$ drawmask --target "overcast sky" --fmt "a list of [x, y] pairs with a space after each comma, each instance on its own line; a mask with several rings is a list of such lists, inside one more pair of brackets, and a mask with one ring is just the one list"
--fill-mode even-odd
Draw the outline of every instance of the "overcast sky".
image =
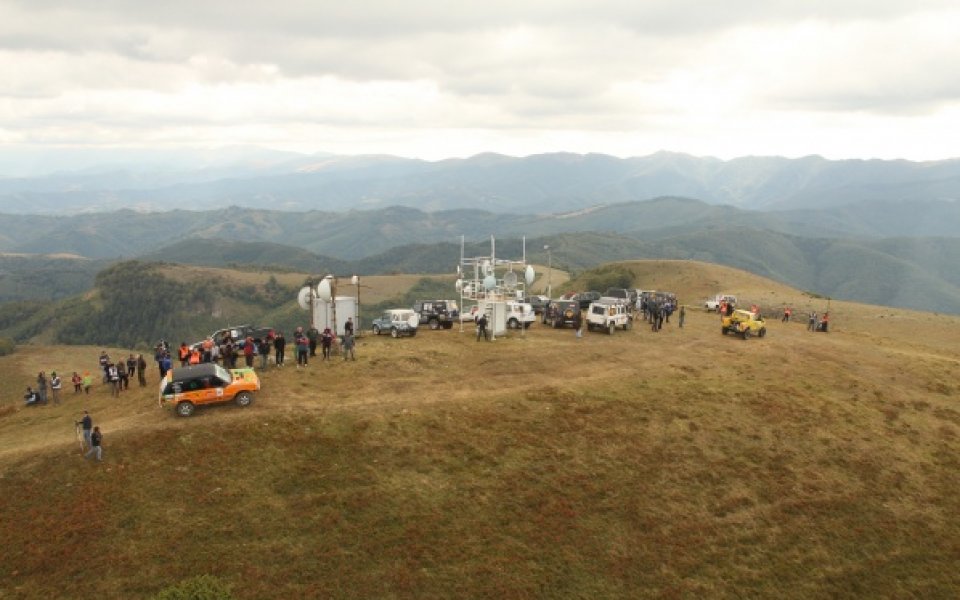
[[640, 156], [663, 150], [726, 158], [747, 155], [821, 155], [831, 158], [901, 158], [925, 160], [960, 156], [960, 2], [929, 0], [703, 0], [525, 0], [470, 2], [429, 1], [221, 0], [0, 0], [0, 149], [8, 152], [24, 146], [209, 147], [244, 144], [305, 152], [348, 154], [382, 153], [431, 159], [496, 152], [518, 156], [555, 151]]

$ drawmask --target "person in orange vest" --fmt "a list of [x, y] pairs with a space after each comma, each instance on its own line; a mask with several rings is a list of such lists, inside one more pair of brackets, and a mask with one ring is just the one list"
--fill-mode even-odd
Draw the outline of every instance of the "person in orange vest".
[[719, 303], [718, 307], [718, 311], [721, 316], [721, 318], [726, 315], [726, 312], [727, 302], [724, 300]]
[[792, 310], [789, 306], [784, 309], [783, 317], [782, 318], [782, 322], [789, 322], [792, 315]]
[[823, 332], [828, 332], [829, 312], [824, 312], [822, 316], [820, 321], [820, 325], [818, 329]]
[[212, 360], [213, 341], [212, 338], [208, 337], [202, 342], [202, 362], [207, 363], [211, 362]]
[[193, 365], [200, 364], [201, 360], [201, 353], [198, 348], [194, 348], [194, 349], [190, 351], [189, 358], [189, 364]]
[[182, 342], [179, 348], [178, 353], [178, 357], [181, 363], [181, 367], [187, 366], [189, 363], [191, 351], [186, 342]]

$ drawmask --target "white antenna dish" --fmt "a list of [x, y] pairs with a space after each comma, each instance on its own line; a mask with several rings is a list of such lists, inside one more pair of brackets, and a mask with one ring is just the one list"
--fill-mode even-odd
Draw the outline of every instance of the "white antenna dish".
[[532, 265], [527, 265], [524, 276], [527, 285], [532, 285], [535, 279], [535, 273], [534, 269]]
[[490, 291], [496, 287], [496, 278], [492, 275], [487, 275], [483, 280], [482, 284], [486, 291]]
[[317, 289], [317, 295], [321, 300], [325, 301], [329, 301], [331, 298], [331, 290], [330, 281], [325, 278], [318, 284]]
[[516, 288], [518, 282], [518, 278], [516, 272], [510, 271], [505, 273], [503, 279], [503, 284], [508, 290], [512, 290]]
[[409, 317], [407, 321], [408, 325], [413, 328], [417, 328], [419, 324], [419, 317], [415, 314]]
[[463, 287], [463, 283], [462, 279], [457, 279], [455, 283], [455, 288], [457, 292], [461, 292], [461, 291]]
[[311, 288], [309, 286], [301, 288], [299, 292], [297, 298], [297, 302], [301, 309], [306, 310], [310, 310], [310, 301], [312, 292]]

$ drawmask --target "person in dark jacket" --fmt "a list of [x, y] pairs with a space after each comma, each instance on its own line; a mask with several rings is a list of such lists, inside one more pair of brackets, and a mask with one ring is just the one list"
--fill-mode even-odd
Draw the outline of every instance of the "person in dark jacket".
[[477, 320], [477, 336], [476, 341], [480, 341], [481, 337], [489, 341], [489, 337], [487, 329], [487, 318], [485, 313], [481, 313]]
[[86, 448], [92, 447], [91, 439], [92, 429], [92, 419], [89, 414], [85, 409], [83, 418], [79, 421], [75, 422], [76, 425], [82, 426], [83, 436], [83, 440]]
[[101, 463], [102, 459], [102, 435], [99, 426], [93, 427], [93, 430], [90, 439], [90, 448], [83, 457], [87, 458], [92, 454], [96, 454], [96, 460]]
[[316, 349], [320, 335], [319, 330], [315, 326], [311, 325], [311, 327], [307, 330], [306, 335], [308, 339], [309, 343], [309, 357], [316, 357]]
[[282, 331], [278, 331], [274, 339], [275, 361], [278, 367], [282, 367], [284, 363], [286, 342], [285, 336]]
[[145, 370], [147, 365], [144, 358], [142, 354], [139, 354], [137, 360], [137, 373], [139, 385], [142, 387], [146, 386]]

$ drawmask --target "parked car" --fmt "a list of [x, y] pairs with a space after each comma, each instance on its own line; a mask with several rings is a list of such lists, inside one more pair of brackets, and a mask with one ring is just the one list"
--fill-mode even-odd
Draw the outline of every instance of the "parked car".
[[624, 302], [632, 305], [635, 304], [637, 297], [635, 290], [624, 288], [608, 288], [603, 294], [603, 298], [616, 298]]
[[552, 300], [544, 314], [544, 324], [549, 324], [555, 328], [560, 328], [568, 325], [572, 326], [574, 321], [574, 317], [580, 310], [580, 306], [579, 301], [575, 300]]
[[752, 336], [765, 337], [766, 332], [765, 323], [758, 314], [745, 310], [735, 310], [728, 316], [724, 316], [721, 321], [722, 327], [722, 334], [732, 333], [739, 334], [745, 340]]
[[579, 292], [576, 297], [579, 302], [581, 310], [587, 309], [591, 303], [599, 300], [602, 296], [599, 291], [589, 291]]
[[736, 296], [725, 294], [718, 294], [713, 297], [704, 301], [704, 306], [707, 311], [718, 311], [721, 303], [725, 302], [728, 304], [737, 305], [737, 300]]
[[202, 364], [171, 368], [160, 382], [159, 404], [162, 408], [167, 405], [174, 405], [177, 415], [187, 417], [193, 414], [197, 406], [233, 401], [243, 408], [252, 404], [256, 392], [260, 390], [260, 379], [252, 368], [245, 368], [228, 370], [216, 363]]
[[625, 299], [610, 297], [597, 302], [591, 303], [587, 311], [586, 322], [587, 330], [603, 330], [612, 335], [617, 328], [628, 330], [631, 326], [631, 318], [627, 303]]
[[542, 295], [533, 295], [524, 298], [522, 302], [530, 304], [535, 314], [538, 315], [542, 314], [549, 302], [549, 297]]
[[419, 316], [419, 323], [428, 325], [431, 329], [436, 330], [441, 328], [446, 329], [451, 329], [455, 321], [459, 316], [459, 312], [457, 302], [453, 300], [427, 300], [414, 302], [413, 310]]
[[506, 304], [507, 311], [506, 318], [506, 324], [509, 329], [519, 329], [521, 326], [526, 329], [537, 319], [531, 304], [515, 301], [508, 301]]
[[373, 320], [372, 325], [372, 332], [376, 335], [383, 333], [389, 333], [392, 337], [397, 338], [403, 336], [415, 336], [417, 332], [419, 321], [417, 314], [412, 309], [390, 309], [385, 311], [378, 317]]
[[[254, 339], [263, 338], [272, 335], [274, 331], [273, 327], [246, 325], [237, 325], [217, 330], [210, 335], [216, 345], [222, 345], [225, 339], [228, 337], [233, 340], [236, 347], [242, 349], [248, 336]], [[201, 347], [203, 340], [190, 344], [191, 349]]]

